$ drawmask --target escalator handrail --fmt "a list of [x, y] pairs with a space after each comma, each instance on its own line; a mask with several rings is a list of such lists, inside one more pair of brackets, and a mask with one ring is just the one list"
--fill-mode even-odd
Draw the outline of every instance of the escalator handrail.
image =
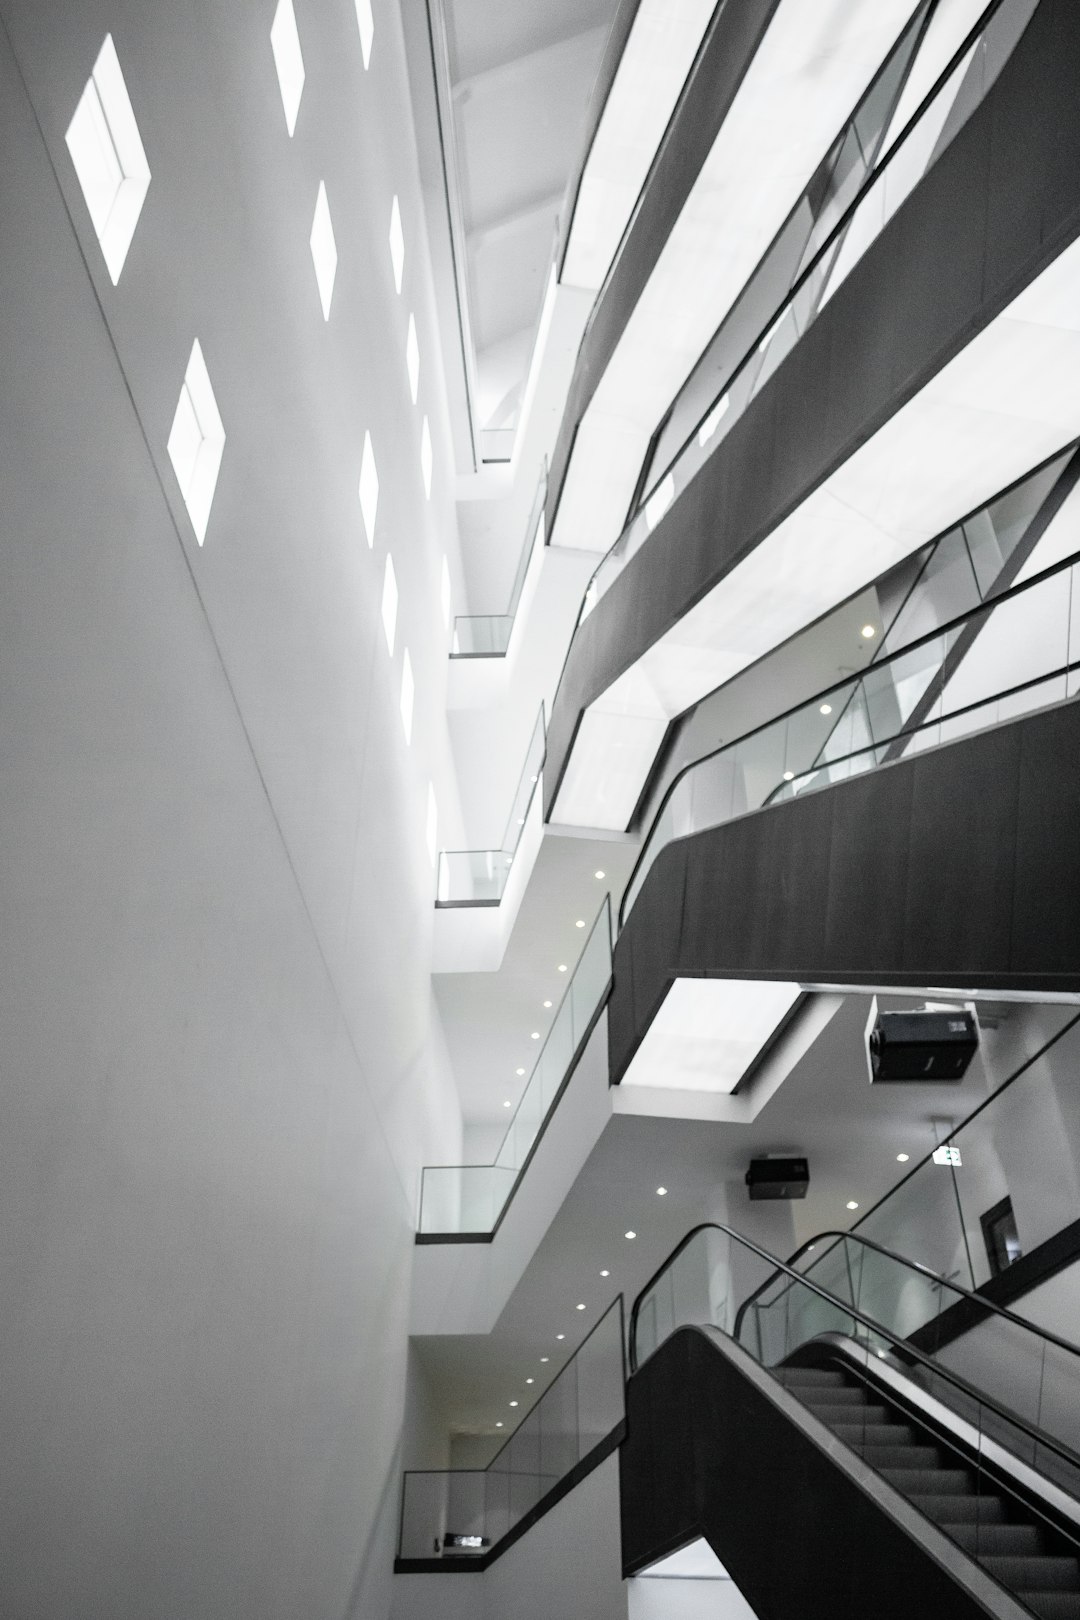
[[[1076, 564], [1080, 558], [1080, 552], [1073, 552], [1034, 575], [984, 599], [964, 612], [942, 623], [870, 664], [862, 671], [839, 680], [799, 701], [779, 714], [683, 765], [668, 785], [652, 817], [633, 868], [625, 885], [617, 914], [620, 933], [626, 922], [626, 902], [649, 850], [650, 840], [675, 791], [689, 774], [762, 732], [787, 720], [800, 711], [849, 687], [855, 687], [868, 676], [941, 637], [959, 629], [980, 614], [990, 616], [1000, 606]], [[967, 517], [951, 525], [946, 533], [968, 521]], [[902, 729], [884, 743], [906, 734]], [[1080, 448], [1079, 440], [1064, 449]], [[1060, 450], [1050, 460], [1064, 453]]]
[[[936, 1273], [928, 1266], [901, 1255], [872, 1239], [852, 1230], [828, 1229], [801, 1245], [783, 1266], [761, 1284], [739, 1307], [733, 1328], [733, 1335], [737, 1338], [745, 1314], [753, 1303], [786, 1272], [790, 1276], [793, 1265], [819, 1243], [845, 1239], [855, 1242], [915, 1271], [941, 1287], [962, 1296], [975, 1304], [980, 1313], [993, 1314], [1034, 1333], [1039, 1337], [1072, 1355], [1080, 1357], [1080, 1347], [1037, 1325], [980, 1294]], [[796, 1272], [795, 1276], [801, 1281], [805, 1280], [807, 1273]]]
[[[636, 1334], [639, 1311], [646, 1296], [695, 1236], [706, 1230], [717, 1230], [773, 1266], [776, 1274], [787, 1274], [793, 1282], [800, 1283], [855, 1322], [886, 1339], [904, 1360], [917, 1362], [1024, 1434], [1037, 1445], [1045, 1446], [1074, 1468], [1080, 1467], [1080, 1456], [1054, 1437], [1037, 1428], [910, 1342], [821, 1286], [808, 1275], [799, 1273], [748, 1238], [721, 1222], [701, 1222], [688, 1232], [635, 1298], [629, 1323], [629, 1365], [632, 1376], [638, 1371]], [[990, 1306], [992, 1310], [1031, 1332], [1036, 1337], [1055, 1344], [1073, 1354], [1080, 1355], [1080, 1348], [1001, 1308]], [[950, 1287], [957, 1287], [929, 1270], [865, 1239], [860, 1240], [891, 1258]], [[838, 1231], [824, 1236], [848, 1237], [855, 1235]], [[977, 1295], [969, 1295], [981, 1305], [990, 1304]], [[683, 1324], [701, 1329], [702, 1324]], [[726, 1336], [738, 1342], [733, 1333]]]

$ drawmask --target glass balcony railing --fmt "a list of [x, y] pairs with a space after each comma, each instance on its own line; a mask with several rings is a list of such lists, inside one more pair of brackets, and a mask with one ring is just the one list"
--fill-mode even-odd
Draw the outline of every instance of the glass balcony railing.
[[546, 751], [546, 735], [544, 709], [541, 705], [517, 787], [501, 845], [497, 849], [440, 852], [439, 859], [436, 906], [440, 908], [460, 906], [496, 906], [501, 901], [533, 799], [540, 783]]
[[625, 1384], [623, 1302], [619, 1295], [528, 1413], [485, 1470], [406, 1471], [404, 1478], [398, 1553], [399, 1564], [447, 1560], [484, 1561], [509, 1535], [521, 1533], [565, 1492], [568, 1481], [576, 1481], [608, 1455], [623, 1433], [625, 1420]]
[[[812, 1273], [798, 1273], [728, 1227], [709, 1224], [692, 1231], [638, 1297], [630, 1317], [630, 1365], [634, 1371], [676, 1330], [687, 1325], [712, 1329], [737, 1342], [763, 1366], [780, 1373], [811, 1346], [842, 1354], [849, 1364], [882, 1375], [874, 1362], [885, 1362], [891, 1374], [962, 1420], [969, 1446], [967, 1466], [993, 1465], [995, 1447], [1052, 1479], [1074, 1497], [1080, 1497], [1080, 1406], [1075, 1399], [1080, 1373], [1080, 1347], [974, 1296], [950, 1280], [852, 1233], [824, 1232], [814, 1240], [828, 1256]], [[976, 1336], [958, 1356], [952, 1333], [939, 1345], [935, 1328], [953, 1307], [979, 1311]]]
[[[593, 574], [582, 604], [579, 623], [591, 612], [673, 503], [721, 443], [783, 359], [988, 92], [1033, 11], [1035, 0], [992, 1], [895, 139], [889, 127], [923, 29], [933, 22], [932, 8], [922, 7], [810, 187], [788, 220], [691, 381], [695, 400], [700, 396], [704, 373], [709, 401], [674, 450], [670, 426], [661, 432], [638, 511]], [[670, 421], [685, 426], [686, 404], [679, 400]]]
[[[661, 802], [621, 903], [620, 923], [623, 927], [658, 854], [673, 840], [695, 834], [762, 807], [828, 785], [1040, 707], [1060, 702], [1080, 692], [1080, 552], [1071, 555], [887, 654], [860, 676], [833, 685], [782, 717], [694, 762], [675, 777]], [[914, 595], [900, 612], [888, 638], [894, 643], [919, 623], [920, 612], [933, 617], [935, 609]]]
[[610, 990], [612, 955], [610, 897], [605, 897], [505, 1134], [493, 1165], [427, 1166], [422, 1171], [419, 1235], [491, 1237], [573, 1072]]
[[502, 614], [457, 616], [454, 621], [451, 658], [503, 657], [507, 653], [530, 563], [537, 548], [544, 545], [544, 511], [547, 489], [547, 466], [545, 461], [530, 514], [507, 609]]

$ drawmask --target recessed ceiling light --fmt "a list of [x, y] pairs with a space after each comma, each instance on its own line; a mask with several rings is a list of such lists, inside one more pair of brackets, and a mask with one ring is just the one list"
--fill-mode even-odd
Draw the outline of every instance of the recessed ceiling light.
[[525, 1381], [527, 1385], [532, 1385], [535, 1381], [533, 1377], [528, 1377]]
[[550, 1359], [548, 1356], [543, 1356], [539, 1359], [541, 1363], [548, 1363]]
[[875, 627], [871, 624], [865, 624], [861, 630], [861, 634], [864, 639], [872, 639], [876, 633]]
[[540, 1031], [533, 1031], [530, 1038], [534, 1040], [540, 1040]]
[[500, 1430], [504, 1425], [501, 1420], [496, 1422], [495, 1427]]
[[897, 1156], [897, 1161], [902, 1163], [909, 1162], [909, 1154], [901, 1152]]
[[821, 703], [819, 711], [822, 715], [829, 715], [832, 711], [832, 706], [828, 703]]
[[846, 1205], [847, 1210], [856, 1210], [859, 1206], [857, 1201], [849, 1200]]
[[606, 874], [603, 870], [597, 870], [594, 875], [596, 879], [601, 881], [605, 878]]
[[511, 1107], [511, 1101], [508, 1099], [504, 1100], [503, 1107], [507, 1109]]
[[545, 1009], [550, 1009], [552, 1006], [552, 1001], [549, 999], [544, 999], [543, 1005]]
[[560, 1333], [556, 1335], [556, 1339], [559, 1341], [565, 1340], [565, 1333]]
[[579, 1311], [583, 1311], [587, 1308], [584, 1302], [579, 1302], [575, 1308]]
[[516, 1408], [519, 1404], [517, 1400], [510, 1400], [509, 1404], [511, 1408]]
[[635, 1239], [637, 1234], [632, 1230], [628, 1230], [625, 1234], [626, 1239], [631, 1240]]
[[525, 1071], [524, 1067], [518, 1067], [515, 1072], [519, 1077], [524, 1075], [526, 1071]]
[[610, 1274], [609, 1269], [602, 1269], [600, 1273], [601, 1276], [607, 1278]]
[[567, 970], [567, 964], [559, 964], [557, 970], [561, 973], [565, 973]]
[[666, 1187], [661, 1185], [657, 1187], [656, 1191], [658, 1196], [666, 1196], [667, 1192]]
[[585, 927], [585, 921], [582, 919], [577, 919], [575, 925], [576, 927], [580, 929]]
[[788, 781], [792, 781], [794, 778], [794, 773], [787, 769], [783, 774], [783, 780]]

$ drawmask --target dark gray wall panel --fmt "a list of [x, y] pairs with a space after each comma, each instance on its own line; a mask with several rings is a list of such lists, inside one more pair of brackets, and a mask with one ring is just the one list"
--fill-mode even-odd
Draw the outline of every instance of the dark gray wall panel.
[[544, 809], [550, 813], [581, 713], [982, 328], [1080, 232], [1080, 116], [1074, 88], [1080, 77], [1080, 9], [1068, 0], [1043, 0], [1016, 51], [982, 105], [882, 233], [641, 549], [577, 631], [566, 660], [549, 725]]
[[941, 986], [1080, 994], [1080, 700], [1074, 700], [795, 800], [759, 811], [667, 846], [653, 866], [616, 944], [609, 1016], [610, 1075], [620, 1080], [666, 989], [676, 976], [779, 978], [818, 984]]

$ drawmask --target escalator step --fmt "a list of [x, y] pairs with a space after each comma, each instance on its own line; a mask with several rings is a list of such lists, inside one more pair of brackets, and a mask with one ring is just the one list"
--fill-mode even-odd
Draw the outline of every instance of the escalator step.
[[[957, 1522], [943, 1516], [939, 1521], [944, 1532], [964, 1550], [974, 1556], [986, 1557], [993, 1556], [1032, 1557], [1041, 1555], [1044, 1539], [1038, 1526], [1031, 1524], [1008, 1524], [977, 1522]], [[954, 1503], [957, 1498], [944, 1498], [945, 1503]]]
[[789, 1387], [843, 1388], [847, 1387], [845, 1374], [839, 1370], [811, 1368], [780, 1368], [776, 1375], [780, 1381]]
[[1080, 1562], [1073, 1556], [1044, 1554], [1035, 1557], [987, 1556], [979, 1558], [981, 1565], [1003, 1585], [1015, 1591], [1022, 1589], [1031, 1592], [1066, 1592], [1080, 1596]]
[[973, 1476], [967, 1469], [891, 1466], [880, 1469], [884, 1477], [903, 1494], [909, 1496], [966, 1496], [972, 1494]]
[[[937, 1446], [908, 1443], [894, 1444], [861, 1443], [855, 1448], [866, 1462], [878, 1472], [895, 1471], [926, 1473], [933, 1476], [939, 1465], [939, 1452]], [[963, 1477], [963, 1471], [957, 1470], [959, 1474]]]
[[851, 1404], [842, 1405], [827, 1401], [809, 1400], [803, 1403], [822, 1421], [833, 1428], [843, 1425], [856, 1427], [889, 1425], [895, 1421], [894, 1415], [888, 1408], [878, 1405], [855, 1406]]
[[1080, 1595], [1065, 1592], [1023, 1591], [1016, 1594], [1019, 1600], [1041, 1620], [1080, 1620]]
[[[859, 1414], [859, 1421], [853, 1421], [850, 1412], [844, 1420], [829, 1425], [835, 1435], [847, 1444], [856, 1448], [865, 1445], [876, 1447], [910, 1447], [916, 1444], [916, 1434], [910, 1425], [893, 1423], [863, 1423]], [[936, 1447], [919, 1447], [936, 1453]], [[934, 1454], [929, 1460], [931, 1465], [938, 1460]]]
[[928, 1518], [943, 1526], [964, 1524], [973, 1526], [1004, 1525], [1007, 1517], [1003, 1497], [959, 1493], [955, 1494], [936, 1493], [932, 1488], [926, 1492], [909, 1492], [913, 1505]]

